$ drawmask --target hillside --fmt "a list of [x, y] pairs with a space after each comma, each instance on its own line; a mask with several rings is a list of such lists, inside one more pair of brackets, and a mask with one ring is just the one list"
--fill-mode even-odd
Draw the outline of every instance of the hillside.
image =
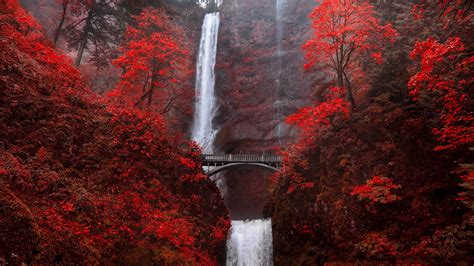
[[225, 237], [229, 224], [226, 211], [216, 186], [201, 173], [198, 148], [178, 137], [169, 135], [162, 117], [154, 114], [112, 105], [88, 89], [76, 68], [72, 67], [69, 59], [52, 48], [33, 19], [10, 0], [0, 16], [0, 208], [0, 256], [13, 264], [24, 262], [30, 264], [91, 264], [106, 263], [145, 264], [214, 264], [223, 259]]

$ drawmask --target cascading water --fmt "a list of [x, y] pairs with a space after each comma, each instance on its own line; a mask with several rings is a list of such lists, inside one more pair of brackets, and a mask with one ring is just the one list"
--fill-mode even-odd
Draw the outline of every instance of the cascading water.
[[198, 0], [197, 2], [201, 7], [206, 8], [211, 4], [213, 4], [217, 5], [218, 8], [223, 2], [223, 0]]
[[276, 94], [278, 97], [275, 102], [275, 106], [276, 112], [275, 110], [274, 120], [276, 121], [277, 125], [276, 133], [278, 138], [281, 138], [282, 124], [280, 121], [281, 119], [281, 99], [282, 93], [281, 82], [282, 66], [283, 68], [282, 61], [282, 57], [284, 53], [283, 49], [284, 23], [284, 17], [285, 13], [284, 12], [288, 3], [287, 0], [276, 0], [275, 4], [276, 12], [276, 28], [277, 60], [276, 83]]
[[[216, 112], [216, 101], [214, 93], [215, 77], [214, 72], [214, 68], [216, 60], [217, 44], [219, 25], [219, 12], [206, 14], [204, 19], [197, 64], [196, 90], [198, 95], [195, 108], [195, 113], [192, 134], [192, 139], [200, 145], [205, 153], [213, 153], [213, 145], [217, 130], [213, 128], [212, 121]], [[272, 256], [272, 233], [271, 220], [265, 220], [239, 221], [232, 221], [232, 226], [227, 245], [227, 265], [238, 266], [248, 266], [259, 265], [268, 266], [273, 265]], [[218, 5], [222, 2], [218, 0]]]
[[280, 57], [283, 50], [282, 44], [284, 32], [283, 27], [283, 19], [285, 14], [285, 10], [287, 6], [287, 1], [289, 0], [276, 0], [276, 15], [277, 41], [277, 52]]
[[192, 133], [192, 139], [202, 146], [204, 152], [208, 153], [212, 153], [213, 149], [213, 144], [217, 131], [212, 125], [212, 120], [214, 117], [216, 110], [216, 101], [214, 93], [215, 78], [214, 73], [214, 68], [216, 60], [217, 43], [219, 26], [219, 12], [205, 14], [203, 25], [197, 64], [196, 89], [198, 95], [195, 108], [194, 123]]
[[232, 221], [232, 231], [227, 244], [228, 251], [227, 252], [227, 265], [238, 266], [269, 266], [273, 265], [272, 254], [272, 230], [270, 218], [265, 220], [237, 221]]

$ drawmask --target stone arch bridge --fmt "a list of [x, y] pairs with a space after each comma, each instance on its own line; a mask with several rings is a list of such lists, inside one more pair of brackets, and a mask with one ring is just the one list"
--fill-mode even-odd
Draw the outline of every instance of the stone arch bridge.
[[282, 172], [282, 163], [283, 157], [279, 155], [267, 154], [226, 154], [222, 155], [214, 154], [203, 154], [202, 159], [204, 171], [206, 175], [210, 177], [218, 173], [228, 169], [235, 168], [245, 165], [253, 166], [278, 172]]

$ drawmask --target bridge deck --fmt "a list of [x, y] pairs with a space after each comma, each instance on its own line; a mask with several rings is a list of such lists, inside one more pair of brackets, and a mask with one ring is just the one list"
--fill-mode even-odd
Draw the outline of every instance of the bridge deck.
[[222, 155], [210, 154], [203, 154], [202, 156], [204, 163], [282, 163], [283, 158], [279, 155], [273, 155], [259, 154], [261, 155], [253, 154], [226, 154]]

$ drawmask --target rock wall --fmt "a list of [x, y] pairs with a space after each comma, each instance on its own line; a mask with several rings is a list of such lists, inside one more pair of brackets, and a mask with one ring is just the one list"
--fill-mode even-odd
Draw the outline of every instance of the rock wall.
[[[300, 47], [303, 42], [307, 39], [309, 23], [307, 16], [313, 1], [307, 0], [291, 1], [286, 8], [282, 23], [283, 29], [283, 53], [279, 59], [278, 50], [276, 8], [275, 0], [252, 1], [248, 0], [231, 0], [225, 2], [221, 8], [221, 23], [216, 70], [216, 89], [220, 102], [220, 110], [215, 122], [221, 129], [217, 141], [217, 145], [227, 152], [238, 152], [251, 151], [256, 152], [273, 147], [279, 142], [291, 137], [294, 132], [285, 125], [279, 137], [277, 124], [282, 124], [285, 117], [306, 103], [310, 83], [303, 70], [303, 58]], [[282, 90], [278, 90], [278, 81], [279, 75]], [[277, 111], [279, 104], [281, 108]]]
[[[216, 91], [219, 101], [219, 111], [213, 123], [221, 129], [216, 139], [216, 147], [227, 153], [249, 153], [272, 152], [274, 147], [284, 145], [293, 139], [296, 131], [284, 124], [285, 117], [308, 103], [310, 80], [303, 70], [303, 56], [300, 45], [307, 39], [310, 32], [308, 15], [314, 2], [310, 0], [302, 0], [288, 1], [279, 25], [277, 20], [275, 0], [252, 1], [248, 0], [228, 0], [220, 8], [221, 18], [216, 69]], [[225, 178], [227, 192], [225, 199], [232, 216], [238, 219], [262, 217], [262, 209], [269, 191], [267, 177], [271, 174], [257, 169], [244, 169], [237, 171], [228, 171]], [[281, 54], [279, 50], [278, 25], [282, 26]]]

